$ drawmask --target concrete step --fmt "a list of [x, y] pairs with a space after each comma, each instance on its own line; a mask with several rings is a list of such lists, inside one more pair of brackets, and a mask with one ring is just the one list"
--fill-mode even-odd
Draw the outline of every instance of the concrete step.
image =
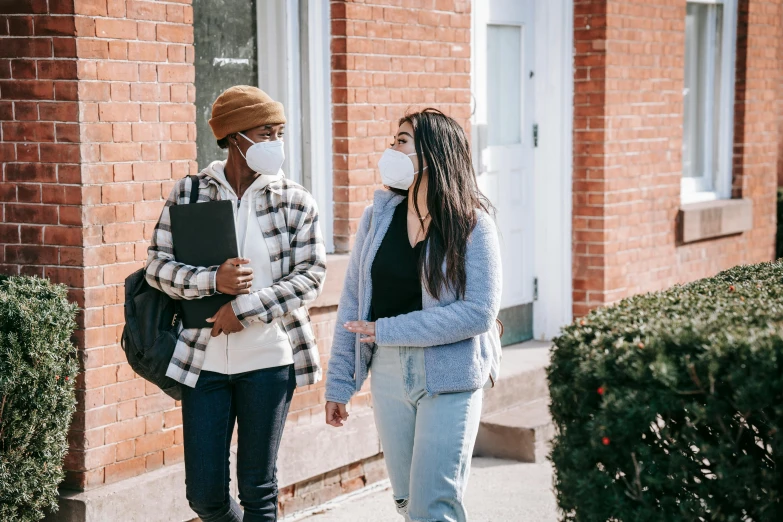
[[518, 405], [548, 398], [548, 389], [545, 369], [549, 363], [549, 351], [551, 346], [550, 342], [531, 341], [516, 345], [504, 347], [499, 379], [494, 388], [485, 390], [482, 417], [508, 409]]
[[544, 462], [549, 451], [549, 444], [554, 434], [554, 428], [549, 412], [549, 399], [547, 398], [515, 406], [482, 418], [474, 451], [474, 456], [515, 460], [523, 462]]

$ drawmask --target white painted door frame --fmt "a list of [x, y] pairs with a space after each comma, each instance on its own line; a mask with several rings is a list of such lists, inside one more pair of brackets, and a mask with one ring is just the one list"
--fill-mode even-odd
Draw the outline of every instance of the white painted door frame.
[[328, 252], [334, 252], [333, 233], [333, 191], [330, 45], [331, 41], [330, 5], [328, 0], [264, 0], [257, 2], [258, 68], [258, 85], [274, 99], [284, 103], [288, 123], [286, 127], [284, 171], [289, 178], [305, 186], [315, 198], [319, 208], [321, 226]]
[[536, 116], [539, 138], [535, 154], [535, 272], [538, 279], [538, 298], [534, 303], [534, 338], [539, 339], [550, 339], [559, 334], [560, 328], [573, 320], [572, 229], [573, 109], [573, 0], [536, 0], [536, 80]]
[[[573, 154], [572, 143], [573, 121], [573, 0], [535, 0], [535, 90], [536, 94], [534, 120], [538, 125], [538, 145], [534, 150], [534, 274], [538, 281], [537, 298], [533, 304], [533, 333], [535, 339], [551, 339], [559, 333], [561, 327], [572, 321], [573, 286], [572, 269], [572, 182]], [[471, 86], [473, 93], [477, 93], [479, 76], [486, 74], [486, 64], [479, 61], [486, 60], [483, 52], [478, 52], [474, 40], [472, 46]], [[481, 145], [474, 116], [472, 138], [475, 168], [480, 171], [478, 149]], [[477, 9], [486, 8], [485, 3], [476, 1], [473, 7], [474, 35]], [[505, 272], [515, 268], [506, 265]]]

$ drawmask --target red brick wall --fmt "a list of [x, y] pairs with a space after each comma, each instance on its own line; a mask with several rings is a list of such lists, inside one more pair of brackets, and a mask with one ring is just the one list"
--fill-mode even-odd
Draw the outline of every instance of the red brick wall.
[[676, 245], [675, 222], [680, 206], [680, 191], [683, 108], [685, 3], [678, 0], [636, 1], [576, 1], [575, 6], [575, 98], [573, 226], [574, 314], [581, 315], [595, 307], [633, 294], [665, 288], [675, 283], [697, 279], [741, 263], [759, 262], [773, 258], [775, 223], [774, 199], [779, 138], [776, 101], [780, 72], [777, 57], [780, 42], [781, 0], [753, 0], [740, 2], [738, 50], [734, 179], [737, 195], [754, 200], [754, 229], [741, 235], [681, 246]]
[[88, 488], [137, 475], [182, 460], [180, 412], [173, 401], [132, 372], [118, 343], [123, 325], [124, 278], [145, 263], [148, 241], [173, 181], [195, 171], [195, 125], [192, 8], [187, 1], [89, 0], [76, 2], [79, 110], [81, 122], [84, 247], [84, 327], [82, 343], [85, 372], [80, 380], [79, 409], [74, 427], [72, 449], [68, 457], [68, 487]]
[[[85, 298], [84, 241], [82, 203], [89, 198], [89, 190], [82, 186], [78, 90], [78, 69], [76, 39], [76, 20], [72, 3], [33, 0], [25, 2], [6, 2], [0, 5], [0, 83], [0, 114], [2, 137], [0, 144], [0, 159], [2, 166], [0, 233], [2, 273], [50, 277], [55, 282], [68, 284], [72, 300], [83, 306]], [[80, 425], [85, 413], [79, 412], [70, 438], [72, 447], [83, 447]], [[84, 317], [80, 313], [79, 324], [84, 326]], [[69, 460], [67, 467], [78, 465]]]
[[605, 100], [607, 96], [605, 79], [607, 59], [606, 2], [591, 0], [574, 0], [574, 39], [575, 57], [574, 62], [573, 155], [573, 246], [573, 287], [574, 315], [583, 315], [589, 308], [605, 302], [603, 294], [605, 267], [602, 261], [606, 250], [603, 195], [607, 185], [603, 169], [606, 146], [606, 113]]
[[[52, 2], [50, 7], [46, 1], [32, 0], [0, 3], [0, 158], [2, 178], [0, 185], [0, 271], [7, 274], [37, 275], [68, 284], [75, 289], [85, 286], [80, 268], [82, 238], [80, 205], [82, 198], [79, 164], [80, 160], [75, 49], [73, 9], [64, 2]], [[80, 292], [75, 291], [71, 294], [77, 298]]]
[[334, 152], [334, 236], [336, 251], [343, 252], [350, 250], [359, 220], [365, 207], [372, 202], [372, 196], [380, 181], [376, 167], [380, 154], [387, 148], [398, 127], [397, 122], [406, 112], [432, 106], [440, 109], [467, 127], [470, 115], [470, 0], [368, 0], [364, 2], [332, 1], [332, 80]]
[[348, 494], [387, 478], [386, 466], [382, 455], [373, 457], [312, 478], [308, 480], [295, 485], [283, 488], [279, 491], [280, 516], [284, 517], [325, 503], [339, 496]]

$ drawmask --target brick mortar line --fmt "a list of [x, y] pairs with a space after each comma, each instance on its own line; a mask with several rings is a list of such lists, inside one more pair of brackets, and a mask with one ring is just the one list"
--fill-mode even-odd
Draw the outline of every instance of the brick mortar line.
[[[168, 25], [176, 25], [193, 27], [193, 22], [175, 22], [164, 20], [149, 19], [121, 17], [117, 17], [98, 15], [93, 15], [75, 14], [73, 15], [63, 15], [66, 16], [70, 16], [98, 21], [98, 20], [115, 21], [125, 21], [135, 23], [144, 23]], [[162, 5], [179, 5], [193, 7], [189, 4], [164, 4], [156, 0], [149, 3], [152, 3]], [[96, 38], [95, 36], [77, 35], [78, 38]], [[37, 15], [40, 16], [50, 16], [48, 15]], [[104, 37], [96, 37], [99, 38], [106, 38]]]

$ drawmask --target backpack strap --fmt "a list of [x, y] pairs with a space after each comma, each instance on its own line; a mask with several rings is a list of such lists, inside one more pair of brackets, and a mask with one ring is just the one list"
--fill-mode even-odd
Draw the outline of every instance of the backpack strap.
[[189, 177], [191, 181], [190, 204], [194, 204], [198, 202], [199, 188], [199, 180], [197, 175], [190, 175]]
[[[198, 199], [199, 191], [199, 179], [197, 175], [189, 175], [191, 182], [190, 199], [189, 203], [193, 204], [197, 203]], [[173, 328], [176, 326], [182, 315], [182, 311], [181, 304], [179, 300], [174, 300], [175, 309], [175, 313], [172, 319], [171, 327]]]

